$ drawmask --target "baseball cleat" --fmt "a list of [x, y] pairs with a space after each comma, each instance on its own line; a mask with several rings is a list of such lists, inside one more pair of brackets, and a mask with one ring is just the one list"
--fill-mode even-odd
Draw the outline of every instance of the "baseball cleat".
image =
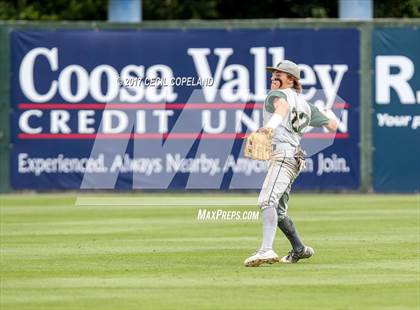
[[260, 250], [255, 253], [255, 254], [248, 258], [244, 261], [244, 266], [249, 267], [257, 267], [264, 263], [269, 264], [271, 264], [279, 262], [279, 258], [277, 254], [272, 250], [268, 250], [264, 251]]
[[284, 256], [281, 260], [282, 263], [296, 263], [301, 259], [309, 258], [314, 255], [315, 252], [314, 252], [313, 248], [309, 247], [310, 246], [305, 246], [303, 250], [299, 252], [294, 251], [293, 249], [290, 251], [289, 251], [288, 255]]

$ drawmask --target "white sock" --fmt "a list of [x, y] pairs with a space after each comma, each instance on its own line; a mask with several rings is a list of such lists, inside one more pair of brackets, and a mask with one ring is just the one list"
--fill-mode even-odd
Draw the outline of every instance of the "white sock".
[[275, 238], [277, 227], [277, 223], [278, 217], [276, 209], [273, 207], [267, 207], [262, 210], [263, 237], [261, 248], [262, 251], [272, 250], [273, 244]]

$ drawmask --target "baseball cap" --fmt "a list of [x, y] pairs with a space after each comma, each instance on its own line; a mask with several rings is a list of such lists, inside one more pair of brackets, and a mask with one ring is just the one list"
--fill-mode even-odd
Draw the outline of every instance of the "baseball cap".
[[298, 66], [294, 62], [287, 60], [283, 60], [278, 63], [276, 67], [266, 67], [266, 70], [270, 71], [268, 72], [281, 71], [287, 73], [293, 76], [298, 79], [300, 79], [300, 70]]

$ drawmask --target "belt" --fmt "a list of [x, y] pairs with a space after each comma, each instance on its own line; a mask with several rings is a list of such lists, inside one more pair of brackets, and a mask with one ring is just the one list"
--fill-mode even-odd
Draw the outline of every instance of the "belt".
[[272, 152], [272, 157], [286, 157], [291, 158], [295, 157], [295, 151], [293, 150], [276, 150]]
[[[272, 152], [273, 150], [272, 156], [275, 157], [281, 156], [282, 157], [292, 157], [305, 158], [306, 154], [300, 146], [296, 147], [296, 148], [292, 146], [289, 144], [280, 144], [282, 145], [277, 144], [273, 144], [272, 147]], [[286, 145], [286, 148], [281, 147]]]

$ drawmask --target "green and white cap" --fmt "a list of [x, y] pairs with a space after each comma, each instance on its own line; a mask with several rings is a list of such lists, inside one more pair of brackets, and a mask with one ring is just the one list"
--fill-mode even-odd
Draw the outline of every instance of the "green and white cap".
[[298, 79], [300, 79], [300, 70], [298, 66], [294, 62], [287, 60], [283, 60], [278, 63], [276, 67], [266, 67], [266, 71], [267, 70], [270, 72], [279, 71], [287, 73], [293, 76]]

